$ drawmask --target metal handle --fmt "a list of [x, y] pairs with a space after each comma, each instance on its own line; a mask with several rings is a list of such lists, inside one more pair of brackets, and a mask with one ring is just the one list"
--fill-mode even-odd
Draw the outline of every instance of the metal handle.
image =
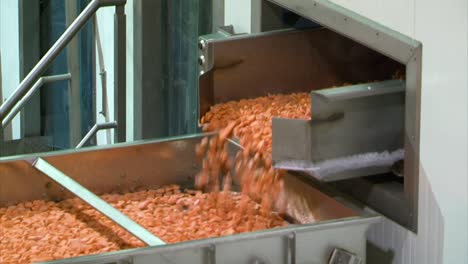
[[41, 158], [38, 158], [32, 161], [32, 166], [43, 173], [51, 179], [72, 193], [104, 215], [139, 239], [146, 244], [150, 246], [164, 245], [166, 243], [160, 239], [118, 210], [113, 207], [96, 195], [68, 176]]
[[17, 103], [21, 101], [22, 98], [26, 96], [28, 92], [32, 89], [33, 85], [38, 81], [40, 77], [52, 62], [75, 36], [78, 32], [96, 12], [100, 7], [111, 6], [121, 6], [126, 4], [126, 0], [92, 0], [88, 5], [65, 31], [49, 50], [23, 80], [14, 92], [0, 107], [0, 119], [2, 123], [5, 118], [13, 109]]

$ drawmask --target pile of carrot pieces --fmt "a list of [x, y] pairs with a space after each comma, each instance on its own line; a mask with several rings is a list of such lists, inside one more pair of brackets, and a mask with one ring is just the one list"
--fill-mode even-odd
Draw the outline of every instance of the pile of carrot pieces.
[[[55, 202], [39, 200], [15, 205], [5, 208], [0, 208], [0, 263], [26, 263], [53, 260], [114, 251], [118, 250], [145, 246], [142, 242], [78, 198]], [[282, 218], [275, 214], [262, 209], [260, 205], [249, 198], [234, 192], [225, 192], [217, 194], [191, 190], [181, 190], [179, 186], [173, 185], [158, 189], [124, 194], [109, 194], [101, 196], [104, 200], [128, 216], [167, 243], [174, 243], [184, 241], [208, 238], [279, 227], [287, 224]], [[241, 210], [241, 200], [244, 204]]]

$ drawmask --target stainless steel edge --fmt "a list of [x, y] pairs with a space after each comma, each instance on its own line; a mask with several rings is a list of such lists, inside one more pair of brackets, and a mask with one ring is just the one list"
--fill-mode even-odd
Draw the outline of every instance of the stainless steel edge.
[[402, 63], [405, 64], [409, 61], [420, 44], [419, 42], [389, 28], [384, 26], [354, 12], [329, 1], [325, 0], [269, 0], [269, 1], [281, 6], [331, 29], [347, 37], [365, 45]]
[[355, 98], [360, 98], [370, 96], [382, 95], [397, 92], [405, 92], [405, 82], [401, 80], [387, 80], [389, 81], [376, 82], [345, 86], [336, 88], [324, 89], [311, 92], [315, 95], [319, 96], [323, 96], [328, 101], [333, 102], [331, 101], [347, 100]]
[[146, 244], [152, 246], [164, 245], [165, 243], [160, 239], [116, 209], [87, 189], [69, 177], [41, 158], [37, 158], [32, 164], [35, 168], [43, 173], [57, 183], [65, 188], [84, 201], [114, 222], [132, 234]]
[[[381, 216], [375, 215], [370, 215], [363, 217], [356, 217], [299, 226], [291, 226], [283, 228], [239, 234], [237, 235], [200, 240], [173, 244], [162, 247], [150, 247], [138, 249], [133, 249], [95, 255], [48, 262], [50, 264], [60, 264], [64, 263], [77, 264], [102, 264], [116, 262], [131, 259], [133, 260], [139, 257], [143, 260], [137, 263], [153, 263], [158, 256], [166, 256], [166, 263], [172, 263], [172, 261], [167, 262], [167, 256], [186, 250], [190, 250], [195, 255], [196, 249], [215, 248], [226, 245], [233, 252], [237, 254], [241, 253], [237, 243], [243, 243], [271, 238], [279, 238], [288, 237], [292, 232], [298, 236], [310, 234], [312, 235], [316, 232], [331, 230], [340, 230], [347, 227], [356, 227], [361, 226], [367, 229], [370, 225], [381, 221]], [[223, 258], [222, 253], [215, 250], [217, 260], [229, 261]], [[191, 263], [199, 263], [194, 258]], [[303, 245], [311, 249], [311, 245]], [[231, 248], [228, 244], [234, 244]], [[304, 254], [303, 249], [300, 253]], [[276, 260], [281, 263], [282, 260]], [[240, 261], [236, 263], [245, 263]], [[327, 241], [325, 238], [321, 240]], [[230, 263], [234, 260], [230, 259]]]
[[187, 139], [201, 138], [205, 136], [215, 134], [213, 133], [207, 133], [203, 134], [195, 134], [164, 138], [157, 139], [143, 140], [138, 140], [130, 142], [118, 143], [110, 145], [96, 146], [86, 148], [74, 149], [70, 149], [51, 152], [37, 153], [33, 154], [21, 155], [5, 157], [0, 157], [0, 163], [4, 162], [17, 161], [28, 159], [33, 159], [37, 157], [45, 158], [46, 157], [56, 157], [62, 155], [74, 154], [79, 153], [93, 152], [103, 150], [108, 150], [126, 147], [130, 147], [149, 144], [176, 141], [180, 140]]
[[420, 133], [421, 111], [421, 89], [422, 53], [422, 44], [416, 50], [412, 58], [407, 65], [406, 70], [407, 81], [405, 104], [405, 146], [404, 175], [405, 180], [404, 189], [406, 200], [410, 209], [410, 220], [409, 218], [410, 227], [413, 232], [417, 232], [418, 228], [418, 209], [419, 191], [420, 148]]

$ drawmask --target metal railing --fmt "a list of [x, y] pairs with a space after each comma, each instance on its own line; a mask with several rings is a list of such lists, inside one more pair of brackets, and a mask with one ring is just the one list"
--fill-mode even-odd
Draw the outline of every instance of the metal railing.
[[71, 75], [72, 74], [68, 73], [66, 74], [58, 75], [41, 77], [31, 88], [14, 106], [11, 110], [2, 121], [2, 127], [4, 128], [10, 124], [10, 123], [16, 115], [20, 112], [23, 107], [37, 91], [42, 85], [53, 82], [58, 81], [69, 80], [71, 79]]
[[[37, 88], [35, 84], [40, 80], [41, 76], [47, 69], [53, 61], [64, 49], [76, 35], [79, 31], [95, 14], [99, 8], [109, 6], [116, 6], [115, 33], [116, 33], [115, 44], [115, 55], [116, 75], [123, 72], [125, 74], [125, 59], [126, 54], [125, 47], [125, 26], [126, 22], [125, 17], [124, 6], [127, 0], [92, 0], [88, 5], [70, 25], [61, 36], [22, 81], [13, 93], [4, 103], [0, 105], [0, 118], [2, 131], [24, 104]], [[115, 82], [116, 103], [116, 111], [117, 123], [126, 125], [125, 114], [125, 98], [119, 98], [125, 95], [125, 77], [116, 77]], [[125, 138], [125, 127], [119, 130], [120, 134], [116, 135], [116, 141], [123, 141]]]
[[[15, 116], [29, 99], [42, 84], [52, 81], [70, 79], [71, 75], [67, 74], [58, 76], [51, 76], [41, 77], [48, 67], [80, 30], [96, 12], [100, 7], [109, 6], [116, 6], [115, 33], [115, 69], [116, 73], [115, 81], [116, 112], [117, 122], [112, 122], [101, 124], [96, 124], [92, 128], [78, 145], [78, 148], [82, 146], [101, 129], [117, 128], [125, 132], [125, 91], [125, 67], [126, 53], [125, 46], [126, 38], [125, 34], [126, 30], [125, 26], [126, 22], [124, 8], [127, 0], [92, 0], [79, 16], [75, 19], [56, 42], [19, 85], [13, 93], [0, 107], [0, 119], [2, 126], [1, 133], [3, 129]], [[142, 241], [146, 244], [152, 246], [166, 244], [150, 232], [104, 201], [96, 195], [60, 171], [46, 161], [38, 157], [32, 161], [31, 165], [42, 172], [52, 180], [68, 190], [116, 223]], [[116, 137], [116, 142], [120, 139], [125, 139], [125, 134], [120, 133]], [[123, 128], [119, 125], [122, 124]]]
[[83, 147], [92, 137], [96, 135], [98, 131], [103, 130], [105, 130], [114, 129], [118, 127], [117, 122], [113, 121], [115, 122], [96, 123], [88, 132], [78, 144], [76, 147], [76, 149]]

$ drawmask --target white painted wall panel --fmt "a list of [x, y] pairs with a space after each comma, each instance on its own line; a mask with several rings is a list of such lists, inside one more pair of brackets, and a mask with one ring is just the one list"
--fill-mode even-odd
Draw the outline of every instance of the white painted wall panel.
[[342, 6], [376, 21], [384, 25], [407, 35], [413, 35], [414, 26], [414, 0], [397, 0], [391, 1], [379, 0], [334, 0], [333, 2]]
[[[96, 15], [97, 21], [97, 26], [99, 31], [103, 55], [104, 64], [107, 75], [107, 96], [109, 112], [109, 121], [114, 121], [114, 113], [113, 109], [114, 105], [114, 35], [114, 21], [115, 7], [108, 7], [106, 8], [102, 8], [98, 10]], [[104, 116], [99, 113], [102, 109], [102, 98], [103, 94], [102, 92], [101, 77], [99, 74], [99, 63], [97, 58], [96, 63], [96, 116], [96, 122], [101, 123], [106, 122]], [[110, 142], [107, 141], [106, 135], [109, 131], [101, 131], [97, 133], [97, 143], [100, 145], [112, 143], [114, 135], [113, 129], [110, 134]]]
[[[114, 121], [114, 23], [115, 7], [101, 8], [97, 13], [97, 22], [100, 34], [105, 66], [107, 73], [107, 88], [110, 117], [110, 121]], [[128, 0], [125, 9], [127, 20], [127, 40], [126, 44], [127, 58], [127, 79], [126, 83], [127, 89], [127, 126], [126, 130], [127, 134], [127, 141], [133, 141], [134, 137], [133, 120], [133, 51], [133, 0]], [[99, 66], [96, 62], [96, 67], [97, 71], [96, 76], [96, 109], [97, 114], [96, 118], [97, 122], [105, 122], [104, 117], [98, 113], [102, 108], [102, 88], [99, 74]], [[99, 145], [108, 144], [106, 135], [107, 131], [100, 131], [97, 136], [97, 141]], [[113, 142], [113, 130], [111, 133], [111, 142]]]
[[424, 47], [423, 60], [423, 78], [421, 138], [421, 160], [426, 172], [444, 217], [444, 253], [443, 257], [445, 263], [468, 263], [467, 254], [467, 224], [468, 220], [467, 211], [468, 206], [467, 197], [467, 101], [467, 33], [468, 29], [467, 20], [467, 0], [454, 0], [446, 4], [433, 0], [415, 0], [415, 37], [423, 42]]
[[[19, 5], [17, 0], [1, 0], [0, 3], [0, 49], [2, 53], [1, 61], [2, 65], [2, 77], [3, 81], [2, 84], [3, 96], [2, 100], [8, 98], [18, 86], [20, 80], [19, 63]], [[20, 115], [18, 115], [12, 122], [12, 131], [13, 139], [20, 139]]]
[[385, 249], [393, 249], [395, 253], [394, 263], [467, 263], [467, 165], [467, 81], [467, 1], [460, 0], [447, 3], [433, 0], [374, 0], [359, 1], [355, 0], [334, 0], [334, 2], [381, 23], [386, 26], [422, 41], [423, 45], [423, 76], [421, 138], [421, 157], [419, 231], [417, 235], [407, 231], [388, 220], [372, 229], [368, 238]]
[[225, 0], [224, 5], [225, 3], [225, 25], [233, 25], [236, 33], [251, 33], [252, 25], [252, 0]]
[[379, 246], [382, 250], [394, 253], [393, 263], [418, 263], [437, 264], [442, 263], [441, 255], [443, 243], [443, 231], [441, 224], [443, 220], [441, 212], [437, 205], [434, 195], [431, 188], [423, 171], [421, 175], [419, 198], [420, 196], [419, 231], [417, 235], [408, 231], [390, 220], [386, 219], [381, 223], [372, 227], [369, 231], [368, 238], [372, 243]]

